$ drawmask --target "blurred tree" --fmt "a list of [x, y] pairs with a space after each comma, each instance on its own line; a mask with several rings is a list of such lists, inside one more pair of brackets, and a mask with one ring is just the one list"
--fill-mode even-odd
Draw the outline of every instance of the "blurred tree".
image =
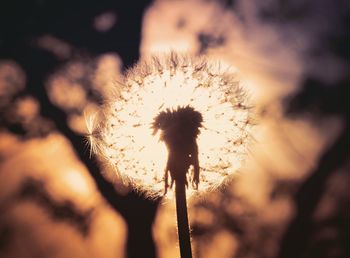
[[[1, 123], [13, 132], [23, 136], [27, 134], [21, 123], [13, 123], [7, 114], [14, 108], [12, 104], [26, 96], [31, 96], [37, 101], [40, 108], [40, 116], [51, 123], [53, 127], [69, 139], [78, 157], [87, 167], [95, 181], [99, 190], [111, 206], [124, 216], [129, 228], [128, 241], [128, 257], [155, 257], [155, 251], [151, 231], [151, 227], [158, 202], [146, 200], [134, 193], [130, 193], [126, 196], [121, 196], [114, 190], [114, 186], [103, 178], [96, 160], [94, 158], [90, 158], [85, 146], [84, 137], [71, 129], [68, 124], [68, 114], [60, 108], [52, 104], [45, 87], [49, 76], [72, 59], [85, 56], [92, 58], [101, 54], [115, 52], [121, 57], [124, 69], [130, 66], [139, 59], [139, 45], [141, 38], [141, 25], [144, 9], [149, 5], [150, 1], [139, 1], [135, 2], [106, 0], [102, 1], [34, 1], [2, 1], [0, 8], [0, 59], [16, 62], [25, 74], [25, 88], [16, 93], [7, 107], [1, 111]], [[44, 192], [39, 196], [45, 196]]]

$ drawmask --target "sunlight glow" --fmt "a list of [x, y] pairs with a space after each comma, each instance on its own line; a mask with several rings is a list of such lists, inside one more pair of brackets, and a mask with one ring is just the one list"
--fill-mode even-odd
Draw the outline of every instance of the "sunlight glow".
[[[235, 75], [227, 70], [223, 72], [219, 64], [210, 64], [202, 59], [186, 59], [173, 54], [165, 58], [154, 58], [149, 62], [139, 63], [127, 73], [124, 84], [117, 95], [101, 108], [100, 112], [89, 120], [90, 139], [91, 149], [105, 161], [111, 164], [123, 179], [137, 189], [146, 193], [150, 196], [162, 195], [164, 188], [163, 177], [167, 159], [167, 150], [164, 143], [159, 140], [159, 135], [153, 136], [151, 126], [153, 120], [161, 111], [189, 105], [202, 114], [204, 120], [197, 141], [199, 149], [200, 177], [199, 191], [211, 189], [221, 184], [226, 176], [235, 172], [240, 166], [245, 153], [251, 125], [250, 109], [247, 103], [245, 94], [240, 87]], [[188, 189], [188, 196], [195, 192], [193, 189]]]
[[64, 181], [69, 188], [70, 189], [78, 194], [86, 196], [88, 196], [91, 191], [90, 186], [87, 181], [85, 176], [80, 172], [78, 171], [71, 170], [64, 173], [63, 178]]

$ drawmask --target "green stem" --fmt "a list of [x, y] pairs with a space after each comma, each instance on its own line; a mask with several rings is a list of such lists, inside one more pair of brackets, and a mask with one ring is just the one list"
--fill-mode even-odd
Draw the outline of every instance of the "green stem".
[[178, 233], [180, 249], [181, 258], [192, 258], [191, 244], [190, 239], [189, 224], [188, 219], [186, 199], [186, 193], [185, 182], [181, 182], [176, 181], [175, 183], [176, 205], [177, 221], [178, 229]]

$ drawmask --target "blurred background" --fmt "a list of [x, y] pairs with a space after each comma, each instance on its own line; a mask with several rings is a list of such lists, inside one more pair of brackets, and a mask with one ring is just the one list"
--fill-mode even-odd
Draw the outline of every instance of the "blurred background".
[[349, 173], [350, 141], [350, 95], [348, 90], [350, 79], [350, 5], [348, 1], [314, 0], [304, 1], [294, 0], [200, 0], [172, 1], [168, 0], [140, 1], [95, 0], [83, 1], [11, 0], [0, 3], [0, 257], [149, 257], [170, 258], [179, 256], [174, 202], [167, 200], [150, 200], [126, 188], [91, 155], [86, 140], [85, 114], [94, 112], [119, 85], [125, 71], [138, 61], [160, 53], [172, 51], [197, 55], [204, 55], [236, 69], [242, 86], [248, 91], [254, 110], [255, 128], [244, 165], [224, 188], [191, 199], [188, 205], [194, 256], [200, 258], [218, 257], [263, 258], [350, 257], [350, 177]]

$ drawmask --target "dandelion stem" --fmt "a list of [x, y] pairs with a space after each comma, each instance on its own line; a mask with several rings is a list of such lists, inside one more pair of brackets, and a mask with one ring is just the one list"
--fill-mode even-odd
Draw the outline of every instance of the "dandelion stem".
[[186, 199], [186, 189], [184, 180], [182, 183], [180, 180], [175, 182], [176, 205], [178, 232], [179, 242], [181, 258], [192, 258], [192, 254], [191, 247], [189, 227], [187, 208]]

